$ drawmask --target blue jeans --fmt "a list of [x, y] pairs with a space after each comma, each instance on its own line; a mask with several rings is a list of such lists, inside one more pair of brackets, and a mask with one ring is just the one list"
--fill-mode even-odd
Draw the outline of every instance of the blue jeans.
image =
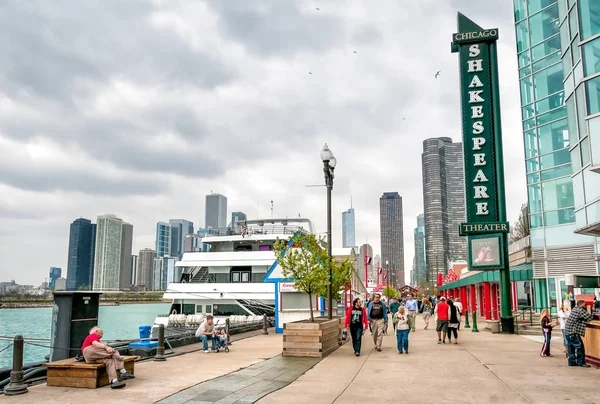
[[577, 335], [567, 335], [568, 349], [568, 366], [582, 366], [585, 362], [585, 352], [583, 342], [581, 336]]
[[202, 334], [198, 336], [198, 340], [202, 341], [203, 345], [203, 350], [208, 350], [208, 341], [210, 338], [211, 342], [211, 349], [216, 351], [217, 347], [217, 336], [213, 335], [206, 335]]
[[397, 347], [399, 352], [402, 353], [403, 351], [408, 352], [408, 339], [409, 331], [411, 330], [397, 330]]

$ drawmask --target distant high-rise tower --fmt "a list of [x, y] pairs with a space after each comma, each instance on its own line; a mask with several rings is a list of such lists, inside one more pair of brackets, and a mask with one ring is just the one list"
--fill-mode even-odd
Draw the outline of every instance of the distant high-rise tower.
[[96, 225], [92, 224], [90, 220], [83, 218], [79, 218], [71, 223], [70, 228], [67, 269], [67, 290], [90, 289], [93, 282], [96, 235]]
[[418, 287], [419, 281], [426, 279], [426, 261], [425, 240], [424, 213], [417, 216], [417, 226], [414, 230], [414, 249], [413, 272], [411, 282]]
[[155, 243], [156, 253], [158, 257], [167, 256], [171, 256], [171, 227], [168, 223], [162, 222], [158, 222], [156, 226], [156, 239]]
[[131, 262], [132, 268], [131, 281], [131, 285], [136, 285], [137, 280], [138, 276], [138, 264], [139, 256], [137, 255], [132, 255], [131, 258], [132, 264]]
[[[380, 199], [380, 223], [381, 245], [381, 258], [384, 265], [389, 261], [390, 278], [387, 283], [400, 287], [405, 285], [404, 270], [404, 254], [403, 231], [403, 218], [402, 197], [396, 192], [386, 192]], [[387, 271], [386, 266], [383, 270]]]
[[55, 281], [59, 278], [61, 277], [61, 272], [62, 272], [61, 268], [55, 267], [50, 267], [49, 273], [49, 277], [48, 282], [49, 280], [49, 288], [52, 290], [56, 289], [55, 288]]
[[342, 213], [342, 245], [344, 248], [355, 247], [355, 212], [352, 207]]
[[144, 285], [146, 288], [146, 290], [153, 290], [154, 274], [154, 260], [157, 255], [155, 250], [146, 248], [140, 251], [138, 255], [138, 264], [137, 277], [135, 281], [136, 286]]
[[465, 204], [462, 142], [453, 143], [450, 137], [426, 139], [423, 143], [422, 164], [423, 195], [427, 276], [427, 281], [436, 281], [438, 272], [447, 273], [447, 263], [466, 259], [466, 237], [459, 236], [458, 231], [461, 222], [465, 222]]
[[169, 224], [171, 227], [171, 233], [170, 256], [176, 257], [180, 260], [182, 259], [184, 251], [184, 244], [185, 236], [189, 234], [194, 234], [194, 227], [193, 223], [187, 220], [181, 219], [170, 219]]
[[129, 289], [131, 285], [132, 273], [133, 272], [132, 265], [132, 254], [133, 232], [133, 225], [126, 223], [122, 223], [121, 250], [121, 259], [120, 270], [119, 289]]
[[241, 212], [232, 212], [231, 219], [231, 227], [232, 229], [236, 229], [239, 223], [243, 224], [247, 219], [247, 215], [245, 213]]
[[355, 262], [355, 269], [359, 277], [364, 284], [370, 287], [374, 286], [376, 275], [374, 271], [373, 260], [373, 249], [371, 245], [367, 244], [363, 244], [355, 253], [357, 254], [357, 258]]
[[206, 195], [205, 212], [205, 228], [212, 228], [217, 229], [226, 228], [227, 224], [227, 198], [220, 194], [214, 194]]
[[[97, 217], [96, 245], [93, 284], [93, 290], [101, 291], [108, 290], [119, 290], [121, 282], [121, 271], [124, 221], [111, 214]], [[129, 228], [126, 225], [126, 237], [128, 237]], [[129, 250], [129, 258], [128, 262], [130, 262], [131, 250]], [[127, 241], [124, 246], [127, 247]]]

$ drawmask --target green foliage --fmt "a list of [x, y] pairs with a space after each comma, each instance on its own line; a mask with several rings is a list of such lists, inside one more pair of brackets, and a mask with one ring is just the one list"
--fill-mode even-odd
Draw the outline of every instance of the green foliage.
[[[285, 279], [293, 280], [296, 289], [307, 294], [309, 299], [310, 315], [311, 321], [314, 321], [313, 310], [313, 296], [327, 296], [327, 289], [329, 282], [329, 274], [328, 265], [332, 265], [332, 293], [334, 299], [339, 299], [342, 288], [349, 284], [352, 275], [353, 265], [348, 259], [338, 264], [329, 259], [326, 250], [321, 247], [322, 240], [311, 234], [299, 233], [287, 240], [277, 240], [274, 246], [274, 250], [278, 263], [282, 269], [282, 274]], [[298, 248], [287, 248], [292, 239]]]
[[521, 207], [519, 217], [517, 221], [511, 226], [509, 236], [511, 242], [515, 242], [520, 240], [530, 235], [530, 226], [529, 207], [527, 203], [523, 203]]
[[396, 297], [399, 295], [398, 291], [394, 288], [390, 286], [387, 286], [383, 288], [383, 296], [389, 299], [392, 298]]

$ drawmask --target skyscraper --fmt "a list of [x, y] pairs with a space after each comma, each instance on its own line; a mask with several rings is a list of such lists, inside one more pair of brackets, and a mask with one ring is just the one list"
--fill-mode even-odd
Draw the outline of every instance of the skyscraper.
[[120, 278], [122, 257], [121, 253], [122, 249], [123, 221], [112, 214], [102, 215], [97, 217], [96, 245], [93, 284], [93, 290], [101, 291], [108, 290], [119, 290], [121, 277]]
[[152, 290], [163, 291], [167, 289], [168, 283], [174, 282], [176, 273], [175, 268], [175, 258], [163, 256], [154, 258]]
[[140, 251], [138, 255], [138, 264], [137, 277], [134, 283], [139, 286], [144, 285], [146, 288], [146, 290], [153, 290], [154, 275], [154, 260], [157, 256], [156, 251], [152, 249], [147, 248]]
[[[403, 231], [403, 220], [402, 197], [396, 192], [385, 192], [380, 199], [380, 223], [381, 245], [381, 255], [382, 263], [389, 263], [389, 278], [387, 283], [400, 287], [405, 285], [404, 270], [404, 254]], [[384, 267], [384, 271], [388, 269]]]
[[462, 142], [453, 143], [451, 138], [445, 137], [427, 139], [423, 141], [422, 168], [424, 216], [425, 247], [426, 251], [427, 281], [436, 281], [438, 272], [447, 273], [447, 263], [459, 260], [466, 260], [466, 237], [459, 237], [458, 230], [461, 222], [465, 222], [465, 203]]
[[600, 219], [600, 178], [597, 173], [600, 154], [600, 119], [596, 116], [600, 109], [598, 86], [600, 79], [592, 76], [600, 71], [600, 40], [594, 36], [600, 33], [600, 2], [585, 0], [549, 0], [541, 2], [515, 1], [515, 22], [518, 58], [527, 182], [530, 217], [535, 303], [538, 308], [549, 307], [555, 312], [567, 290], [566, 274], [598, 275], [598, 263], [593, 260], [598, 251], [597, 239], [590, 236], [599, 235]]
[[162, 222], [158, 222], [156, 226], [156, 239], [155, 244], [156, 252], [158, 257], [167, 256], [171, 255], [171, 227], [168, 223]]
[[93, 282], [96, 235], [96, 225], [91, 223], [89, 219], [79, 218], [72, 222], [70, 226], [69, 243], [67, 267], [67, 290], [90, 289]]
[[183, 219], [170, 219], [169, 223], [171, 227], [171, 234], [170, 255], [176, 257], [180, 260], [182, 259], [184, 251], [184, 240], [186, 235], [194, 233], [194, 227], [193, 222]]
[[206, 195], [205, 212], [205, 228], [212, 228], [217, 229], [226, 228], [227, 224], [227, 199], [224, 195], [218, 194], [213, 193], [209, 195]]
[[355, 262], [355, 269], [359, 277], [364, 283], [370, 287], [375, 286], [374, 284], [376, 277], [374, 271], [373, 262], [373, 249], [371, 245], [367, 244], [363, 244], [358, 250], [357, 258]]
[[132, 268], [131, 279], [131, 285], [135, 285], [137, 284], [138, 272], [138, 266], [139, 256], [137, 255], [132, 255], [131, 258], [132, 263], [131, 264]]
[[346, 211], [342, 213], [342, 244], [344, 248], [355, 247], [355, 213], [352, 207]]
[[132, 254], [133, 232], [133, 226], [128, 223], [122, 223], [121, 250], [121, 259], [120, 270], [119, 289], [129, 289], [131, 285], [132, 275]]
[[413, 272], [412, 278], [411, 280], [413, 284], [418, 286], [419, 281], [426, 280], [427, 271], [426, 270], [426, 259], [425, 236], [425, 228], [424, 213], [417, 216], [417, 226], [414, 230], [414, 249]]
[[54, 290], [55, 288], [55, 281], [59, 278], [61, 277], [61, 272], [62, 272], [61, 268], [55, 267], [50, 267], [49, 274], [49, 286], [50, 290]]
[[236, 229], [238, 225], [238, 223], [241, 223], [240, 227], [247, 220], [247, 216], [245, 213], [241, 212], [232, 212], [231, 227], [232, 229]]

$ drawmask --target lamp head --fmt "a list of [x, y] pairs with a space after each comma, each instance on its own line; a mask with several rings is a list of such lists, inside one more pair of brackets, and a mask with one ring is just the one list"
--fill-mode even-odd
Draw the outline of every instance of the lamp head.
[[336, 167], [337, 161], [336, 157], [332, 154], [330, 159], [329, 161], [329, 165], [333, 170]]
[[333, 154], [329, 148], [327, 144], [325, 144], [321, 152], [321, 158], [323, 162], [331, 161]]

